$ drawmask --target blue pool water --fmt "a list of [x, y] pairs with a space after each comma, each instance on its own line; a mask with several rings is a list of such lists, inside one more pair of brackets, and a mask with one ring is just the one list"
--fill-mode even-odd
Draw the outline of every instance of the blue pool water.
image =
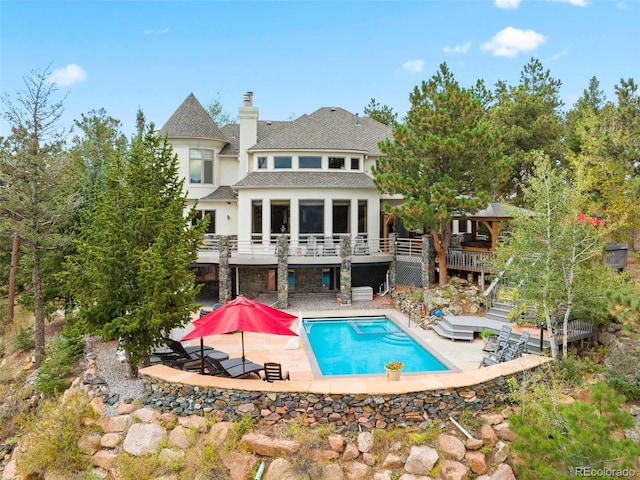
[[450, 369], [423, 347], [391, 320], [385, 317], [368, 317], [366, 318], [310, 319], [303, 320], [304, 329], [320, 371], [324, 376], [343, 375], [385, 374], [384, 364], [390, 361], [400, 361], [404, 363], [403, 372], [423, 372], [446, 371]]

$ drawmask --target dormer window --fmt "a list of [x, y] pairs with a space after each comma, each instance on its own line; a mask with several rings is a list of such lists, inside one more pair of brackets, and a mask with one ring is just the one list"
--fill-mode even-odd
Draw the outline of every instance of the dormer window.
[[300, 169], [320, 169], [322, 166], [322, 156], [299, 156], [298, 159]]
[[257, 157], [257, 168], [260, 169], [267, 169], [267, 163], [268, 157], [264, 156], [260, 156], [262, 157]]
[[360, 158], [354, 157], [350, 159], [350, 169], [353, 170], [360, 170]]
[[213, 150], [199, 149], [190, 149], [189, 159], [190, 157], [190, 184], [213, 184], [213, 168], [214, 152]]
[[345, 168], [345, 158], [343, 157], [329, 157], [328, 159], [328, 163], [329, 169], [340, 169], [344, 170]]
[[274, 156], [274, 168], [277, 169], [291, 169], [292, 167], [292, 157], [290, 156]]

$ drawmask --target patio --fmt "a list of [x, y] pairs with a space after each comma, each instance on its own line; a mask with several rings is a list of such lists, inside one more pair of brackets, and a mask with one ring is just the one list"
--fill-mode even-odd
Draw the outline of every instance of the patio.
[[[359, 394], [380, 394], [416, 392], [427, 390], [465, 387], [539, 366], [550, 359], [533, 355], [525, 355], [519, 359], [487, 368], [478, 368], [482, 357], [487, 353], [482, 351], [483, 342], [480, 338], [470, 342], [457, 342], [442, 338], [431, 330], [424, 330], [396, 310], [344, 308], [337, 309], [307, 311], [288, 309], [289, 313], [301, 314], [303, 318], [346, 316], [388, 315], [409, 330], [456, 367], [459, 372], [447, 373], [403, 374], [399, 382], [388, 382], [383, 371], [380, 375], [362, 376], [315, 377], [301, 337], [297, 349], [285, 349], [291, 337], [253, 333], [245, 333], [244, 340], [246, 357], [256, 363], [275, 362], [281, 363], [284, 370], [289, 370], [291, 380], [270, 384], [255, 378], [233, 379], [206, 375], [178, 370], [162, 365], [156, 365], [143, 369], [140, 373], [162, 380], [184, 384], [249, 390], [322, 393]], [[204, 344], [226, 352], [232, 358], [241, 356], [240, 333], [204, 337]], [[200, 344], [194, 340], [193, 345]]]

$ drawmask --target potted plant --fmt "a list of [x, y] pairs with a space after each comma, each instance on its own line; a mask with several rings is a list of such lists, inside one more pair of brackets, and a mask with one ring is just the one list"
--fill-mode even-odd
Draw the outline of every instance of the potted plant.
[[399, 361], [390, 361], [385, 364], [385, 367], [387, 380], [398, 381], [400, 377], [401, 371], [403, 367], [403, 363]]
[[486, 351], [488, 350], [487, 345], [488, 347], [488, 338], [496, 335], [492, 329], [488, 328], [486, 328], [480, 333], [480, 337], [484, 340], [484, 345], [483, 350]]

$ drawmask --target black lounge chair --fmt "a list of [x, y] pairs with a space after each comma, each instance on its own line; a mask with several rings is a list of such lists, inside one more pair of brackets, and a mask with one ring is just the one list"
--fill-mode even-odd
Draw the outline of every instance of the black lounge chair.
[[276, 380], [290, 380], [288, 371], [283, 371], [280, 363], [268, 362], [264, 364], [264, 376], [263, 380], [271, 383]]
[[[153, 354], [160, 358], [161, 362], [170, 366], [185, 369], [196, 369], [201, 367], [202, 362], [201, 355], [201, 348], [197, 346], [187, 347], [183, 346], [180, 342], [167, 338], [166, 341], [167, 346], [170, 350], [169, 354], [155, 353]], [[226, 352], [218, 351], [211, 347], [204, 347], [202, 353], [206, 356], [211, 356], [220, 360], [225, 360], [230, 357]]]
[[233, 378], [239, 378], [251, 374], [259, 374], [260, 371], [264, 370], [264, 366], [242, 358], [236, 358], [225, 360], [218, 360], [210, 356], [205, 356], [204, 360], [207, 365], [211, 375], [221, 375]]

